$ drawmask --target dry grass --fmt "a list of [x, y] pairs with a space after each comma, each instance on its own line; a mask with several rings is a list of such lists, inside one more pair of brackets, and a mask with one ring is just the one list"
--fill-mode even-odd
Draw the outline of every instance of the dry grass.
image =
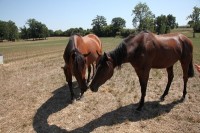
[[[200, 108], [199, 104], [200, 100], [200, 79], [197, 73], [194, 78], [188, 80], [188, 94], [186, 99], [183, 103], [179, 99], [181, 98], [183, 85], [181, 68], [179, 63], [176, 64], [174, 69], [175, 75], [170, 91], [164, 102], [159, 102], [158, 100], [164, 90], [167, 80], [166, 70], [151, 70], [144, 110], [139, 113], [134, 111], [140, 98], [140, 86], [134, 70], [129, 64], [124, 64], [120, 70], [116, 69], [113, 77], [103, 85], [97, 93], [92, 93], [89, 89], [84, 95], [82, 99], [71, 104], [69, 90], [67, 86], [65, 86], [65, 80], [63, 72], [60, 68], [64, 63], [62, 58], [63, 50], [57, 52], [51, 52], [28, 58], [20, 59], [13, 61], [9, 61], [5, 64], [0, 66], [0, 92], [0, 132], [4, 133], [15, 132], [20, 133], [24, 132], [29, 133], [35, 132], [42, 133], [46, 132], [50, 133], [71, 132], [91, 132], [100, 133], [104, 132], [113, 133], [132, 132], [136, 133], [145, 132], [149, 133], [164, 132], [170, 133], [191, 132], [197, 133], [200, 132]], [[113, 41], [119, 42], [120, 39], [103, 38], [104, 48], [107, 51], [113, 48], [118, 44], [113, 43]], [[194, 62], [200, 63], [200, 59], [197, 58], [199, 51], [194, 51], [195, 57]], [[75, 81], [74, 82], [75, 91], [78, 95], [79, 90]]]

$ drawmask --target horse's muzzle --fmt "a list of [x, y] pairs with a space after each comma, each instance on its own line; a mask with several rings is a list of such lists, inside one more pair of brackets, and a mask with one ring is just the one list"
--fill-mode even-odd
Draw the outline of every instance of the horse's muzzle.
[[89, 86], [91, 90], [91, 91], [96, 92], [97, 92], [99, 87], [96, 85], [90, 84], [90, 86]]

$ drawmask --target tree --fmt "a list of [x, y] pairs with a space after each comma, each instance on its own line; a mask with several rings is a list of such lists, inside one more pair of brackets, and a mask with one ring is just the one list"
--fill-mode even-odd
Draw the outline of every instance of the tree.
[[193, 29], [193, 37], [195, 37], [195, 32], [200, 31], [200, 8], [196, 6], [193, 8], [193, 10], [192, 14], [191, 14], [186, 18], [190, 20], [188, 23], [190, 22], [190, 25]]
[[8, 33], [7, 26], [7, 22], [3, 21], [0, 20], [0, 40], [3, 40], [8, 38]]
[[11, 20], [7, 22], [8, 32], [8, 36], [7, 40], [11, 41], [15, 41], [13, 40], [18, 39], [18, 28], [13, 21], [12, 22]]
[[120, 34], [122, 37], [126, 37], [130, 35], [131, 34], [135, 34], [135, 30], [133, 29], [122, 29], [120, 33]]
[[48, 30], [49, 34], [50, 37], [54, 36], [54, 31], [52, 30]]
[[167, 25], [167, 17], [164, 15], [160, 15], [162, 16], [158, 16], [155, 21], [156, 29], [155, 29], [157, 33], [158, 34], [162, 34], [166, 33]]
[[29, 28], [28, 30], [30, 31], [30, 38], [33, 38], [33, 40], [36, 40], [34, 39], [38, 37], [37, 28], [37, 24], [38, 22], [34, 19], [28, 19], [26, 24], [28, 24]]
[[18, 39], [18, 28], [13, 21], [9, 20], [8, 22], [2, 21], [0, 21], [0, 40], [4, 40], [5, 39], [11, 41], [16, 41], [14, 40]]
[[158, 16], [155, 20], [155, 29], [158, 34], [162, 34], [169, 33], [171, 29], [173, 29], [177, 26], [176, 22], [176, 18], [172, 15], [170, 14], [166, 16], [164, 15]]
[[98, 36], [103, 36], [103, 32], [102, 34], [103, 30], [103, 27], [106, 26], [107, 26], [106, 18], [103, 16], [98, 16], [98, 14], [96, 18], [92, 20], [92, 24], [91, 25], [93, 26], [92, 31]]
[[[43, 23], [36, 21], [38, 20], [32, 19], [28, 19], [26, 24], [30, 27], [26, 28], [28, 29], [26, 30], [22, 28], [21, 27], [21, 31], [28, 31], [28, 35], [29, 33], [28, 37], [31, 38], [33, 38], [34, 41], [36, 38], [45, 38], [49, 36], [49, 32], [48, 29], [45, 24], [41, 24]], [[21, 34], [25, 34], [27, 33], [23, 33]]]
[[63, 36], [63, 31], [61, 30], [58, 30], [54, 31], [54, 36]]
[[[137, 28], [138, 28], [139, 31], [143, 30], [147, 30], [154, 31], [154, 21], [155, 15], [151, 12], [149, 7], [148, 7], [146, 3], [141, 3], [140, 1], [140, 3], [136, 5], [132, 11], [132, 15], [134, 15], [132, 22], [133, 22], [133, 26]], [[138, 25], [139, 22], [139, 27]]]
[[83, 36], [87, 34], [88, 32], [89, 31], [82, 29], [84, 28], [78, 27], [80, 28], [71, 28], [64, 32], [65, 37], [66, 36], [70, 36], [75, 34], [79, 34]]
[[169, 29], [174, 29], [175, 28], [177, 24], [176, 21], [176, 17], [172, 16], [174, 15], [169, 14], [168, 16], [167, 14], [167, 25], [171, 28]]
[[114, 35], [115, 37], [118, 31], [119, 33], [125, 26], [126, 22], [123, 18], [119, 17], [116, 17], [112, 19], [111, 23], [112, 31]]
[[30, 32], [29, 29], [24, 26], [23, 29], [21, 26], [20, 31], [20, 38], [23, 39], [29, 39]]

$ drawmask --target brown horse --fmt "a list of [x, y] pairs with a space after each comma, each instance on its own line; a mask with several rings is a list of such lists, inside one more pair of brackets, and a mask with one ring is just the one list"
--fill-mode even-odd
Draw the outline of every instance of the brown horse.
[[99, 86], [100, 86], [113, 76], [114, 68], [117, 66], [121, 66], [121, 64], [129, 62], [134, 68], [139, 78], [141, 89], [141, 97], [139, 105], [137, 110], [141, 110], [144, 104], [144, 100], [146, 93], [147, 84], [149, 76], [150, 69], [153, 68], [159, 69], [166, 68], [168, 75], [168, 82], [165, 90], [161, 98], [162, 101], [168, 93], [170, 86], [174, 76], [173, 71], [173, 65], [179, 60], [181, 64], [183, 72], [183, 76], [184, 86], [182, 99], [183, 101], [187, 92], [186, 89], [188, 78], [194, 76], [193, 63], [192, 65], [193, 53], [192, 55], [193, 49], [192, 42], [185, 36], [181, 34], [176, 34], [156, 35], [152, 33], [142, 31], [138, 35], [134, 36], [130, 36], [124, 39], [120, 45], [114, 50], [108, 53], [104, 53], [101, 57], [98, 64], [97, 63], [97, 68], [95, 76], [90, 85], [91, 90], [95, 92], [98, 91]]
[[72, 89], [72, 75], [74, 75], [78, 83], [81, 90], [81, 97], [83, 94], [87, 89], [88, 88], [86, 83], [85, 76], [86, 72], [86, 68], [88, 68], [88, 76], [87, 83], [88, 83], [90, 79], [91, 65], [92, 64], [97, 61], [99, 56], [97, 53], [102, 53], [102, 45], [100, 40], [97, 36], [93, 34], [90, 34], [83, 37], [78, 35], [74, 35], [69, 38], [69, 41], [65, 49], [63, 57], [65, 62], [65, 64], [63, 68], [65, 76], [66, 76], [66, 80], [68, 83], [70, 90], [71, 94], [71, 98], [73, 101], [74, 97], [74, 93]]

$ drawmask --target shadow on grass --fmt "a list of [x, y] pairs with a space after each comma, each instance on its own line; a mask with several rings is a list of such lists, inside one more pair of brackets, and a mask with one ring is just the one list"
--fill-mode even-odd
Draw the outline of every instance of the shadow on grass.
[[140, 112], [133, 111], [137, 108], [138, 104], [132, 104], [118, 108], [118, 109], [106, 113], [100, 117], [89, 122], [83, 126], [78, 128], [71, 131], [67, 131], [66, 129], [62, 129], [56, 125], [49, 125], [47, 121], [48, 117], [52, 114], [57, 112], [68, 106], [70, 103], [70, 93], [68, 87], [66, 90], [66, 86], [63, 86], [55, 91], [53, 96], [49, 99], [38, 109], [33, 121], [33, 126], [36, 132], [39, 133], [47, 133], [45, 132], [52, 133], [65, 133], [70, 132], [74, 133], [81, 132], [91, 132], [95, 129], [102, 126], [111, 126], [116, 124], [120, 124], [127, 121], [136, 122], [141, 120], [145, 120], [154, 118], [159, 116], [170, 112], [177, 104], [182, 103], [182, 101], [180, 100], [175, 101], [171, 103], [163, 105], [158, 101], [145, 102], [144, 109]]
[[[66, 130], [60, 128], [54, 125], [49, 125], [47, 120], [50, 115], [59, 111], [65, 108], [70, 104], [72, 103], [71, 101], [71, 97], [68, 85], [64, 86], [63, 86], [57, 89], [53, 92], [53, 96], [49, 99], [43, 104], [42, 105], [37, 111], [33, 119], [33, 126], [34, 130], [38, 133], [55, 133], [66, 132]], [[78, 97], [78, 95], [80, 92], [78, 87], [74, 87], [73, 92], [74, 90], [75, 97]], [[77, 82], [73, 82], [73, 86], [78, 86]]]

